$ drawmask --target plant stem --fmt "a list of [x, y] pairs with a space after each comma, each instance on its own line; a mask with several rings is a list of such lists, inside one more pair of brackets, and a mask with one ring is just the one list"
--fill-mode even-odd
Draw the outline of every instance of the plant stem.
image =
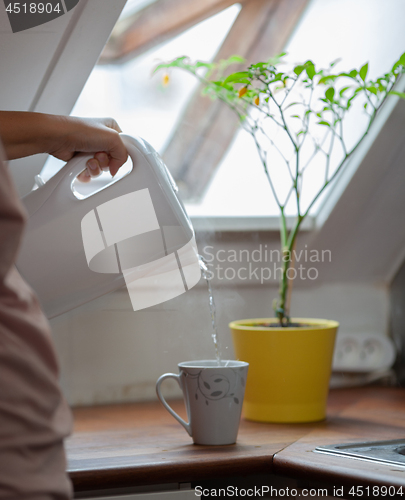
[[[276, 305], [275, 312], [279, 320], [281, 326], [288, 326], [289, 322], [289, 317], [286, 308], [286, 302], [289, 283], [288, 272], [291, 266], [292, 260], [292, 254], [298, 232], [303, 219], [303, 217], [299, 216], [294, 227], [291, 231], [285, 244], [282, 248], [283, 267], [282, 268], [282, 277], [280, 282], [279, 295], [279, 300]], [[286, 224], [286, 220], [284, 216], [284, 212], [282, 209], [282, 225], [281, 223], [282, 233], [287, 233]]]

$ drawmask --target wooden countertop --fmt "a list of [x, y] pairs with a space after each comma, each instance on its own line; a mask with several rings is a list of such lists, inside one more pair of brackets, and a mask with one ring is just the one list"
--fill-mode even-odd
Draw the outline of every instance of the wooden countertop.
[[[267, 424], [251, 422], [242, 419], [237, 444], [228, 446], [201, 446], [193, 445], [189, 436], [158, 402], [78, 408], [74, 410], [75, 428], [73, 436], [67, 440], [68, 468], [76, 491], [137, 486], [161, 483], [177, 483], [199, 481], [243, 475], [271, 474], [335, 484], [360, 485], [390, 485], [403, 486], [405, 495], [405, 468], [378, 464], [318, 454], [311, 451], [317, 446], [337, 443], [405, 438], [405, 390], [396, 388], [368, 387], [369, 388], [332, 390], [329, 399], [327, 420], [312, 424]], [[185, 417], [183, 402], [176, 402], [171, 405], [181, 415]]]

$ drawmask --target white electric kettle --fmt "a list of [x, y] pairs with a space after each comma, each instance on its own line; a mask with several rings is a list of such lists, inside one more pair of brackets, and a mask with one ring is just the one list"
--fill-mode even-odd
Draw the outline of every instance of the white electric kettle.
[[68, 311], [97, 297], [127, 285], [133, 309], [137, 310], [166, 301], [185, 292], [197, 283], [201, 277], [196, 243], [192, 226], [183, 206], [176, 193], [177, 188], [169, 172], [157, 152], [143, 139], [121, 135], [134, 166], [130, 173], [86, 197], [78, 197], [74, 187], [76, 176], [84, 170], [90, 155], [78, 155], [46, 183], [23, 198], [29, 218], [17, 263], [18, 270], [37, 293], [46, 314], [51, 318]]

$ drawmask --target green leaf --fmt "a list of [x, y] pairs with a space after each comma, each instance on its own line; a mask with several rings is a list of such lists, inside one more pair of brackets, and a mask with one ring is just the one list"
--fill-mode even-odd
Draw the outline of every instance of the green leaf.
[[400, 92], [396, 91], [390, 91], [389, 94], [391, 95], [395, 95], [403, 99], [405, 99], [405, 93]]
[[391, 71], [394, 72], [395, 72], [396, 69], [400, 66], [401, 66], [401, 64], [399, 60], [397, 61], [396, 61], [392, 67]]
[[400, 57], [394, 64], [391, 71], [393, 72], [400, 66], [405, 66], [405, 53], [403, 53]]
[[320, 79], [318, 83], [321, 84], [326, 84], [326, 83], [335, 81], [338, 76], [342, 76], [340, 75], [325, 75]]
[[195, 63], [195, 67], [197, 68], [201, 67], [205, 67], [209, 69], [211, 69], [215, 66], [214, 65], [213, 63], [208, 63], [200, 61], [198, 61]]
[[284, 52], [280, 54], [271, 58], [267, 61], [269, 65], [275, 66], [280, 63], [281, 59], [288, 53]]
[[154, 70], [153, 73], [155, 73], [159, 70], [164, 68], [177, 67], [183, 67], [185, 66], [184, 61], [188, 59], [188, 57], [186, 56], [181, 56], [169, 62], [159, 64]]
[[341, 58], [338, 58], [336, 59], [330, 63], [330, 67], [332, 67], [336, 65], [337, 63], [341, 61]]
[[293, 106], [303, 104], [299, 102], [293, 102], [289, 104], [285, 107], [284, 111], [285, 110], [286, 110], [291, 107]]
[[316, 124], [320, 125], [324, 125], [329, 127], [331, 126], [330, 123], [322, 120], [323, 121], [320, 121]]
[[358, 71], [354, 69], [353, 70], [349, 72], [348, 76], [352, 78], [356, 78], [358, 74]]
[[366, 63], [366, 64], [362, 66], [359, 72], [359, 75], [362, 80], [365, 81], [367, 76], [368, 70], [368, 63]]
[[243, 63], [245, 62], [245, 58], [241, 57], [243, 56], [236, 55], [234, 55], [230, 57], [225, 61], [229, 64], [239, 63]]
[[335, 89], [333, 87], [329, 87], [325, 92], [325, 96], [328, 101], [332, 102], [334, 97], [335, 91]]
[[313, 63], [312, 62], [306, 66], [306, 72], [309, 78], [312, 80], [315, 75], [315, 67]]
[[341, 97], [343, 96], [344, 92], [348, 90], [350, 87], [347, 86], [347, 87], [342, 88], [339, 93]]
[[296, 75], [299, 76], [304, 70], [305, 69], [303, 65], [297, 65], [293, 70]]
[[164, 68], [165, 68], [169, 67], [167, 65], [162, 63], [163, 64], [160, 64], [153, 69], [153, 73], [151, 74], [155, 74], [158, 71]]
[[216, 86], [218, 87], [218, 88], [213, 90], [219, 90], [219, 86], [220, 87], [224, 88], [229, 91], [231, 91], [231, 92], [235, 90], [232, 84], [221, 84]]
[[370, 86], [366, 88], [368, 89], [367, 90], [375, 95], [377, 95], [377, 88], [374, 86]]
[[227, 89], [228, 90], [233, 90], [233, 87], [230, 85], [225, 84], [220, 80], [216, 81], [210, 81], [208, 86], [207, 84], [207, 88], [211, 88], [214, 91], [219, 91], [223, 88]]
[[232, 82], [243, 83], [248, 83], [250, 82], [248, 78], [249, 74], [246, 70], [242, 72], [237, 72], [230, 75], [224, 80], [224, 84]]
[[257, 69], [261, 69], [267, 66], [267, 63], [263, 62], [258, 62], [260, 63], [253, 64], [249, 67], [252, 68]]

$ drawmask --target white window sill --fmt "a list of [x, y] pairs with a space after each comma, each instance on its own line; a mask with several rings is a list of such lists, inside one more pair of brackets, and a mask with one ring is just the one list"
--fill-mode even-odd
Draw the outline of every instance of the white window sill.
[[[227, 231], [231, 232], [248, 231], [278, 231], [280, 227], [279, 216], [248, 216], [244, 217], [238, 216], [190, 216], [195, 232], [204, 231]], [[302, 222], [301, 230], [309, 231], [315, 229], [315, 217], [309, 216]], [[287, 227], [292, 228], [294, 217], [287, 217]]]

